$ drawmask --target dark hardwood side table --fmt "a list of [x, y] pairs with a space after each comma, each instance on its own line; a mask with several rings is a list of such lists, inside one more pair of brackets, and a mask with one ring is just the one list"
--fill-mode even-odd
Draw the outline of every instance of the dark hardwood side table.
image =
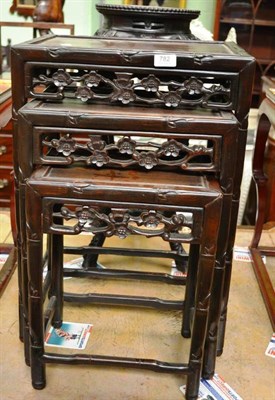
[[[254, 271], [261, 291], [273, 329], [275, 331], [275, 294], [273, 285], [266, 267], [262, 259], [262, 255], [273, 257], [275, 256], [275, 248], [273, 247], [259, 246], [259, 244], [265, 220], [266, 203], [267, 195], [267, 182], [268, 178], [263, 171], [264, 155], [269, 133], [271, 127], [275, 128], [275, 100], [274, 102], [271, 97], [263, 100], [259, 110], [259, 118], [253, 162], [253, 178], [256, 184], [257, 196], [257, 214], [253, 239], [250, 245], [250, 249]], [[275, 163], [274, 158], [272, 163]]]
[[[217, 350], [221, 355], [223, 346], [230, 282], [233, 248], [237, 220], [239, 197], [247, 129], [247, 118], [255, 64], [254, 59], [233, 43], [190, 41], [103, 38], [93, 37], [58, 36], [54, 35], [35, 39], [22, 45], [16, 45], [11, 49], [13, 96], [13, 113], [16, 136], [14, 148], [17, 222], [19, 238], [18, 245], [18, 265], [21, 270], [19, 288], [23, 300], [20, 305], [20, 318], [25, 329], [25, 348], [27, 361], [29, 347], [27, 342], [29, 338], [27, 266], [26, 239], [26, 218], [24, 205], [25, 183], [29, 176], [29, 158], [19, 146], [18, 112], [31, 96], [45, 104], [54, 104], [56, 110], [64, 103], [78, 99], [76, 112], [69, 112], [70, 122], [64, 126], [77, 128], [86, 110], [80, 113], [79, 107], [94, 108], [99, 101], [101, 106], [111, 104], [113, 108], [112, 127], [117, 116], [125, 113], [122, 107], [132, 109], [133, 116], [143, 109], [159, 110], [160, 116], [168, 106], [171, 114], [160, 128], [161, 132], [175, 130], [180, 126], [190, 129], [190, 119], [184, 117], [182, 111], [186, 108], [200, 109], [202, 120], [206, 110], [234, 112], [234, 116], [238, 121], [237, 145], [234, 154], [237, 158], [237, 164], [231, 163], [237, 169], [231, 180], [223, 185], [224, 196], [228, 199], [226, 209], [230, 211], [222, 214], [229, 217], [228, 224], [222, 224], [227, 233], [220, 236], [219, 251], [223, 258], [215, 272], [215, 300], [211, 304], [209, 323], [211, 327], [207, 339], [207, 353], [213, 355], [205, 357], [204, 376], [209, 377], [214, 373]], [[154, 129], [149, 117], [145, 129]], [[135, 129], [139, 132], [140, 124], [134, 124]], [[178, 116], [173, 115], [178, 107], [180, 111]], [[48, 89], [41, 92], [41, 86]], [[23, 166], [26, 174], [21, 173]], [[25, 149], [32, 150], [28, 145]]]

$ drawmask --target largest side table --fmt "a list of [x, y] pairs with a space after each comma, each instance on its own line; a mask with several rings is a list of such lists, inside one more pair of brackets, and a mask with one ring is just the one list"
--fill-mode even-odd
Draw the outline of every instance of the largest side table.
[[[232, 253], [235, 235], [247, 129], [247, 119], [249, 110], [254, 70], [254, 59], [233, 43], [191, 41], [173, 41], [129, 39], [119, 39], [61, 36], [51, 35], [14, 46], [11, 50], [13, 102], [13, 116], [15, 133], [14, 160], [16, 188], [16, 200], [18, 233], [17, 242], [21, 277], [20, 282], [20, 296], [21, 336], [28, 322], [26, 258], [26, 245], [24, 191], [26, 177], [22, 174], [21, 164], [29, 161], [20, 159], [20, 149], [16, 147], [18, 131], [17, 127], [18, 111], [30, 98], [34, 98], [58, 103], [70, 96], [91, 105], [95, 102], [105, 104], [120, 104], [124, 106], [137, 107], [141, 104], [146, 107], [179, 109], [184, 108], [200, 108], [216, 110], [228, 110], [234, 113], [239, 122], [236, 171], [233, 180], [222, 187], [224, 194], [234, 193], [229, 212], [229, 223], [223, 236], [219, 240], [220, 252], [222, 256], [215, 270], [214, 286], [215, 298], [220, 300], [211, 303], [208, 340], [206, 346], [206, 360], [213, 360], [204, 365], [203, 377], [210, 377], [214, 372], [216, 353], [222, 353], [232, 262]], [[166, 122], [172, 130], [179, 122], [179, 117], [170, 119]], [[81, 114], [71, 114], [72, 124], [77, 124]], [[216, 315], [221, 315], [220, 324], [216, 320]], [[180, 119], [180, 123], [189, 123]]]

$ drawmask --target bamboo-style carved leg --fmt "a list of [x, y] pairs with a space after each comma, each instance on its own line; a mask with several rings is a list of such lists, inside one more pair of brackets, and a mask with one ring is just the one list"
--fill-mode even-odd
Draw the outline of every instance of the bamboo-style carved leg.
[[[170, 246], [171, 250], [176, 252], [179, 254], [186, 254], [183, 248], [181, 243], [177, 242], [170, 242]], [[182, 259], [179, 261], [180, 260], [175, 260], [175, 264], [177, 269], [182, 272], [185, 273], [187, 273], [188, 268], [187, 266], [187, 262]]]
[[223, 350], [225, 333], [227, 314], [227, 308], [229, 296], [230, 284], [232, 268], [232, 256], [236, 232], [238, 215], [240, 194], [240, 188], [242, 177], [242, 173], [239, 171], [243, 171], [243, 167], [246, 144], [247, 132], [247, 118], [245, 118], [242, 123], [242, 127], [239, 128], [238, 133], [238, 137], [236, 161], [236, 170], [234, 180], [230, 220], [229, 227], [229, 234], [226, 255], [225, 272], [224, 285], [221, 306], [221, 315], [218, 330], [218, 334], [217, 355], [221, 355]]
[[16, 211], [15, 211], [17, 230], [16, 235], [16, 243], [15, 243], [17, 250], [17, 262], [18, 284], [18, 302], [19, 324], [19, 337], [22, 342], [24, 341], [25, 321], [25, 313], [23, 301], [23, 297], [22, 290], [23, 290], [22, 283], [22, 241], [21, 237], [20, 218], [20, 211], [19, 190], [18, 185], [15, 181], [16, 188], [15, 186], [15, 203]]
[[205, 379], [210, 379], [213, 377], [215, 370], [219, 326], [221, 313], [221, 306], [225, 275], [225, 262], [226, 250], [229, 234], [229, 227], [227, 222], [230, 217], [231, 205], [233, 196], [224, 194], [220, 227], [219, 226], [218, 241], [213, 282], [209, 315], [208, 331], [205, 348], [204, 363], [202, 375]]
[[182, 329], [181, 333], [183, 337], [188, 338], [191, 336], [191, 323], [192, 315], [194, 310], [195, 294], [197, 275], [199, 256], [200, 245], [192, 244], [190, 247], [188, 262], [188, 271], [186, 285], [186, 290], [185, 297], [183, 318]]
[[[15, 107], [13, 110], [13, 142], [15, 145], [13, 148], [14, 182], [15, 188], [15, 204], [16, 208], [15, 212], [17, 237], [16, 241], [18, 261], [18, 275], [19, 297], [19, 335], [24, 344], [25, 361], [27, 365], [30, 365], [29, 353], [28, 308], [27, 269], [26, 242], [25, 208], [25, 179], [24, 168], [17, 162], [22, 155], [21, 151], [23, 147], [19, 144], [20, 140], [25, 143], [25, 147], [30, 151], [31, 146], [27, 145], [28, 142], [22, 133], [22, 131], [19, 132], [19, 127], [17, 119], [18, 115]], [[25, 160], [31, 160], [31, 156], [26, 156]], [[28, 164], [29, 167], [30, 162]]]
[[24, 338], [24, 311], [22, 293], [22, 286], [21, 282], [22, 272], [22, 255], [21, 242], [19, 234], [18, 233], [16, 242], [17, 254], [17, 264], [18, 284], [18, 306], [19, 326], [19, 337], [22, 342], [23, 342]]
[[[223, 350], [225, 334], [227, 315], [228, 304], [230, 288], [232, 269], [233, 251], [235, 236], [231, 234], [228, 241], [228, 245], [226, 253], [225, 264], [225, 273], [221, 306], [220, 320], [218, 329], [217, 350], [217, 355], [219, 356], [222, 354]], [[234, 233], [237, 222], [238, 211], [239, 205], [239, 201], [232, 200], [231, 217], [231, 225], [230, 232], [233, 226], [234, 224]]]
[[[99, 267], [98, 262], [98, 254], [93, 254], [89, 253], [91, 254], [85, 254], [83, 257], [83, 261], [82, 266], [84, 270], [94, 269]], [[106, 237], [103, 233], [98, 233], [93, 236], [93, 237], [89, 245], [91, 247], [103, 247]], [[103, 210], [104, 214], [109, 212], [108, 208]], [[98, 222], [98, 226], [100, 226], [101, 222]]]
[[[83, 256], [83, 260], [82, 267], [86, 270], [93, 269], [98, 267], [97, 260], [98, 262], [98, 254], [86, 254]], [[90, 247], [102, 247], [104, 244], [106, 238], [104, 234], [100, 233], [96, 233], [89, 244]]]
[[[50, 274], [51, 278], [49, 292], [49, 298], [54, 297], [56, 299], [55, 304], [56, 304], [54, 314], [52, 319], [52, 323], [55, 328], [60, 328], [62, 324], [63, 320], [63, 240], [63, 235], [57, 234], [48, 234], [49, 248], [49, 258]], [[54, 222], [59, 225], [63, 224], [62, 218], [55, 217]]]
[[[22, 276], [22, 297], [23, 301], [22, 302], [23, 324], [23, 333], [24, 353], [25, 361], [26, 365], [30, 366], [30, 357], [29, 350], [30, 352], [29, 341], [29, 322], [28, 301], [27, 299], [28, 295], [27, 293], [28, 289], [28, 283], [27, 274], [24, 273]], [[28, 269], [27, 268], [27, 259], [24, 255], [22, 258], [22, 265], [24, 270]]]
[[[216, 354], [219, 356], [222, 354], [225, 337], [225, 331], [227, 319], [227, 314], [228, 296], [224, 298], [223, 297], [222, 306], [222, 310], [220, 320], [218, 333], [217, 350]], [[231, 254], [227, 254], [225, 262], [225, 270], [224, 289], [224, 293], [226, 293], [229, 295], [231, 276], [232, 270], [232, 266], [233, 248]]]
[[43, 317], [43, 260], [42, 256], [43, 248], [43, 238], [41, 226], [41, 206], [39, 197], [27, 186], [26, 216], [28, 261], [28, 292], [30, 345], [31, 374], [32, 378], [32, 384], [35, 389], [42, 389], [46, 386], [45, 370], [45, 366], [42, 361], [42, 357], [44, 353], [44, 340]]
[[[27, 250], [26, 245], [27, 241], [26, 232], [26, 227], [21, 226], [20, 231], [20, 238], [21, 242], [20, 247], [20, 273], [19, 284], [21, 295], [21, 300], [22, 302], [20, 306], [21, 310], [21, 316], [23, 324], [23, 333], [24, 353], [25, 361], [26, 365], [30, 366], [30, 356], [29, 352], [30, 347], [29, 342], [29, 330], [28, 295], [28, 281], [27, 262], [28, 264], [27, 255]], [[20, 191], [20, 203], [21, 201], [20, 214], [23, 222], [25, 220], [25, 210], [23, 210], [22, 204], [25, 204], [25, 184], [21, 184]]]
[[[19, 171], [18, 165], [16, 161], [16, 148], [13, 149], [14, 165], [14, 186], [15, 208], [16, 232], [15, 245], [17, 248], [17, 261], [18, 283], [18, 299], [19, 309], [18, 307], [19, 315], [19, 337], [22, 342], [24, 339], [24, 324], [25, 326], [24, 313], [23, 299], [22, 290], [22, 283], [21, 279], [22, 275], [22, 246], [21, 229], [20, 206], [22, 204], [20, 200], [20, 196], [19, 183], [18, 179]], [[17, 122], [14, 118], [13, 123], [13, 131], [14, 141], [16, 140]]]
[[16, 246], [17, 248], [17, 264], [18, 284], [18, 306], [19, 326], [19, 337], [22, 342], [23, 342], [24, 338], [24, 311], [22, 295], [22, 286], [21, 282], [22, 272], [22, 255], [20, 239], [18, 237]]
[[49, 298], [54, 296], [56, 300], [55, 305], [56, 303], [55, 310], [52, 320], [52, 325], [56, 328], [60, 328], [62, 324], [63, 320], [63, 235], [53, 235], [51, 240], [52, 244], [51, 259], [51, 284], [49, 292]]
[[206, 337], [207, 329], [212, 286], [216, 253], [217, 247], [217, 242], [216, 238], [219, 226], [221, 210], [221, 198], [214, 201], [206, 207], [204, 224], [203, 229], [203, 238], [201, 246], [201, 251], [199, 259], [198, 268], [194, 320], [191, 343], [189, 364], [192, 372], [187, 378], [186, 393], [186, 400], [197, 399], [199, 389], [202, 366], [203, 362], [205, 341]]
[[225, 272], [225, 254], [224, 257], [217, 259], [215, 263], [214, 276], [211, 299], [210, 312], [207, 337], [205, 349], [204, 362], [203, 370], [202, 374], [203, 378], [208, 379], [213, 378], [215, 370], [217, 352], [218, 342], [218, 331], [220, 322], [221, 310], [221, 299], [223, 291]]

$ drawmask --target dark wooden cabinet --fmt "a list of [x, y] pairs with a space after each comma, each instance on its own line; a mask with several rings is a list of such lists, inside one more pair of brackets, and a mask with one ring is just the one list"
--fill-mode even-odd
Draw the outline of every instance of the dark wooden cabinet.
[[0, 207], [10, 207], [10, 201], [12, 186], [12, 172], [13, 168], [12, 149], [12, 139], [13, 133], [12, 129], [11, 112], [12, 107], [11, 100], [10, 81], [0, 81]]
[[259, 104], [261, 96], [261, 77], [267, 75], [275, 76], [275, 0], [218, 0], [216, 12], [215, 38], [221, 40], [225, 40], [231, 27], [236, 29], [238, 44], [256, 58], [257, 62], [253, 93], [253, 105], [257, 107]]

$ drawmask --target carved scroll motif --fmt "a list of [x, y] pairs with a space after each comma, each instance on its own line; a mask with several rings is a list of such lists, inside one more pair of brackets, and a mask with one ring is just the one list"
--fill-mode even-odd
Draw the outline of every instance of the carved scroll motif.
[[[116, 72], [112, 73], [83, 70], [78, 70], [75, 73], [65, 69], [60, 69], [52, 74], [51, 71], [46, 75], [41, 74], [33, 80], [31, 95], [37, 98], [62, 100], [65, 97], [71, 97], [79, 99], [83, 102], [104, 101], [121, 103], [125, 105], [137, 103], [144, 103], [158, 105], [164, 105], [170, 108], [176, 108], [182, 105], [209, 107], [232, 108], [230, 83], [226, 80], [216, 82], [211, 79], [198, 78], [194, 76], [185, 76], [182, 81], [173, 80], [167, 81], [162, 80], [154, 74], [150, 74], [144, 77], [136, 76], [132, 73], [122, 73]], [[51, 89], [43, 92], [35, 90], [41, 84]]]
[[[69, 133], [57, 139], [57, 138], [50, 140], [45, 139], [41, 142], [48, 150], [55, 149], [57, 156], [64, 158], [59, 162], [67, 165], [81, 161], [86, 163], [86, 165], [96, 165], [97, 167], [108, 166], [114, 166], [127, 167], [133, 165], [138, 165], [148, 170], [160, 165], [178, 167], [182, 169], [188, 169], [193, 159], [194, 163], [199, 156], [207, 156], [207, 162], [204, 160], [197, 161], [197, 167], [207, 167], [209, 170], [214, 165], [213, 158], [213, 147], [208, 148], [202, 145], [198, 145], [188, 146], [180, 142], [173, 139], [167, 140], [162, 143], [153, 142], [149, 140], [148, 142], [134, 140], [129, 136], [124, 136], [120, 138], [114, 143], [108, 144], [99, 136], [89, 136], [89, 140], [84, 143], [73, 138]], [[50, 157], [46, 158], [49, 162]], [[195, 162], [193, 166], [195, 169]]]
[[[77, 221], [74, 225], [70, 224], [67, 228], [73, 233], [77, 234], [81, 232], [102, 233], [108, 237], [115, 235], [122, 239], [132, 234], [136, 234], [148, 237], [160, 236], [167, 241], [172, 235], [176, 236], [178, 240], [187, 240], [192, 238], [193, 219], [192, 215], [174, 212], [169, 213], [152, 210], [134, 210], [112, 208], [108, 214], [105, 212], [100, 212], [95, 208], [87, 206], [83, 206], [77, 207], [73, 210], [63, 206], [60, 212], [53, 213], [54, 216], [60, 217], [65, 221]], [[58, 230], [58, 226], [55, 226], [55, 230]]]

